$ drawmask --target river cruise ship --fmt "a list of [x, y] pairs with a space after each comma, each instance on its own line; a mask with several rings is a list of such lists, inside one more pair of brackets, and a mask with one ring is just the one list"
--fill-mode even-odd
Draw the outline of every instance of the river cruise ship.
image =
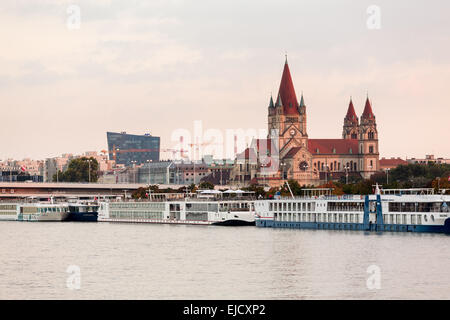
[[0, 221], [16, 221], [17, 219], [17, 212], [18, 204], [16, 203], [1, 203], [0, 201]]
[[238, 226], [255, 225], [254, 198], [247, 192], [231, 191], [224, 193], [212, 190], [210, 191], [204, 191], [196, 195], [179, 193], [153, 194], [149, 200], [134, 201], [130, 200], [102, 201], [99, 208], [98, 221], [105, 222], [153, 223], [162, 224], [216, 225]]
[[409, 190], [398, 190], [394, 192], [387, 190], [380, 192], [378, 185], [376, 195], [350, 195], [336, 196], [328, 195], [301, 197], [297, 198], [293, 197], [273, 200], [260, 200], [255, 202], [256, 220], [256, 227], [311, 229], [354, 230], [367, 231], [419, 232], [450, 233], [450, 216], [449, 212], [450, 200], [450, 195], [436, 194], [421, 191], [413, 192]]
[[33, 203], [24, 203], [17, 205], [17, 221], [34, 221], [32, 222], [41, 221], [66, 221], [69, 217], [69, 207], [67, 203], [54, 203], [37, 202]]

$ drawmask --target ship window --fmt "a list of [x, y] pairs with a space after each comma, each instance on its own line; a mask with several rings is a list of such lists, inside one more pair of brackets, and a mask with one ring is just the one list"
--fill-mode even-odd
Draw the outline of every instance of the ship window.
[[434, 220], [434, 215], [431, 215], [431, 219], [434, 223], [435, 218]]
[[426, 215], [424, 215], [424, 221], [427, 222], [428, 220]]

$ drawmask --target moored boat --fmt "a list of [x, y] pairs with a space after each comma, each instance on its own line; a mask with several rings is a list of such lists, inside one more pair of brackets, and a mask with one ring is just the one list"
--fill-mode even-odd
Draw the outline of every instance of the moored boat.
[[202, 195], [191, 197], [184, 194], [160, 194], [156, 195], [152, 195], [152, 199], [141, 201], [104, 201], [100, 203], [99, 215], [98, 220], [105, 222], [157, 223], [158, 224], [177, 224], [238, 226], [255, 225], [254, 200], [247, 196], [241, 195], [233, 199], [225, 199], [214, 196], [207, 197]]
[[68, 221], [85, 222], [98, 222], [98, 212], [99, 206], [98, 204], [82, 203], [69, 203], [68, 207], [69, 211]]
[[354, 230], [367, 231], [421, 232], [450, 233], [450, 216], [449, 212], [450, 200], [450, 195], [422, 194], [403, 194], [405, 193], [395, 194], [355, 195], [288, 198], [272, 200], [260, 200], [255, 202], [256, 220], [256, 227], [310, 229]]
[[67, 203], [56, 203], [36, 202], [34, 203], [27, 203], [19, 204], [17, 210], [17, 220], [20, 221], [66, 221], [69, 216], [69, 209]]

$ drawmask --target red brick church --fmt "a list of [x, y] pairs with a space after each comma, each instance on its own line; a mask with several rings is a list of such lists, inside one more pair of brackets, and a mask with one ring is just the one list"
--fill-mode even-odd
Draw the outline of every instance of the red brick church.
[[368, 178], [375, 172], [379, 170], [379, 160], [378, 137], [376, 121], [369, 98], [367, 97], [361, 119], [357, 117], [353, 103], [351, 99], [344, 119], [342, 139], [310, 139], [307, 132], [307, 107], [302, 93], [299, 103], [294, 87], [288, 63], [286, 58], [278, 94], [275, 102], [271, 96], [268, 108], [268, 139], [254, 139], [249, 148], [237, 155], [231, 177], [236, 184], [241, 185], [256, 183], [272, 186], [278, 186], [283, 184], [285, 180], [292, 179], [296, 180], [302, 185], [317, 185], [331, 179], [336, 180], [343, 176], [356, 175]]

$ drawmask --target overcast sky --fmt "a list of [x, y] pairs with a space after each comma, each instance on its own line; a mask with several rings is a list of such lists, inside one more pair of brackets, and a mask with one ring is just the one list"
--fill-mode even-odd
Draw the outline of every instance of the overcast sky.
[[[22, 0], [1, 0], [0, 5], [0, 83], [1, 125], [0, 159], [29, 157], [39, 159], [63, 154], [106, 149], [106, 131], [125, 131], [138, 134], [148, 132], [161, 137], [162, 147], [170, 148], [174, 143], [170, 141], [173, 131], [182, 127], [192, 131], [194, 120], [202, 120], [204, 129], [267, 128], [267, 107], [271, 93], [277, 94], [286, 52], [298, 98], [304, 92], [308, 118], [308, 133], [310, 138], [340, 138], [350, 95], [359, 117], [362, 112], [367, 91], [373, 104], [373, 110], [377, 118], [381, 157], [422, 157], [426, 154], [449, 157], [450, 87], [450, 0], [418, 1], [355, 1], [179, 0], [98, 0], [94, 1]], [[381, 10], [381, 29], [369, 29], [367, 7], [377, 5]], [[67, 11], [71, 4], [80, 7], [80, 29], [73, 22], [73, 11]]]

